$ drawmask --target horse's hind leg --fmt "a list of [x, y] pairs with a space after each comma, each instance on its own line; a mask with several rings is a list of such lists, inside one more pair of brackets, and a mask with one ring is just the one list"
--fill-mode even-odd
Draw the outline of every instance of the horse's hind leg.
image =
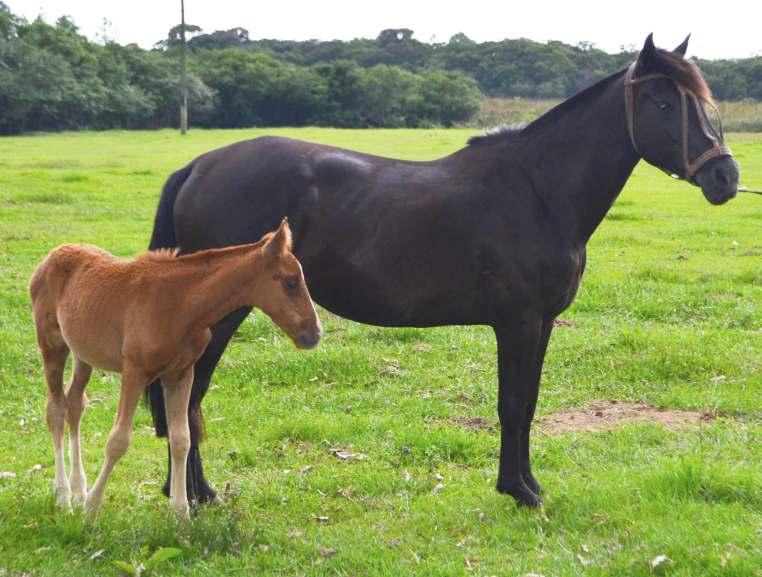
[[188, 407], [194, 371], [192, 365], [178, 377], [162, 377], [163, 382], [171, 461], [170, 482], [170, 507], [180, 518], [188, 518], [189, 514], [187, 489], [186, 484], [186, 469], [189, 450], [191, 442], [188, 415]]
[[151, 380], [140, 372], [125, 366], [123, 374], [120, 399], [115, 422], [106, 445], [104, 464], [95, 482], [87, 495], [85, 506], [89, 515], [94, 516], [100, 508], [106, 484], [115, 465], [126, 452], [130, 444], [134, 414], [141, 394]]
[[66, 508], [70, 507], [70, 500], [71, 492], [65, 469], [63, 443], [66, 406], [63, 384], [63, 376], [69, 349], [56, 327], [47, 327], [51, 330], [46, 330], [38, 325], [38, 340], [42, 354], [47, 385], [46, 414], [46, 419], [53, 437], [55, 465], [55, 482], [54, 486], [57, 506]]
[[70, 476], [70, 483], [74, 504], [80, 506], [84, 505], [87, 494], [87, 482], [81, 458], [80, 439], [80, 428], [81, 418], [85, 408], [86, 402], [84, 391], [92, 372], [92, 367], [75, 357], [72, 381], [66, 393], [66, 418], [69, 429], [71, 467]]

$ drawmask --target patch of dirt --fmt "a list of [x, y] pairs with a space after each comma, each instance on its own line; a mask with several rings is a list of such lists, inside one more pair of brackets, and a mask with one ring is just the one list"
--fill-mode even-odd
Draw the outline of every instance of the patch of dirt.
[[482, 417], [456, 417], [451, 420], [460, 427], [476, 431], [493, 432], [497, 429], [498, 425], [496, 421]]
[[619, 402], [615, 400], [602, 400], [594, 402], [583, 408], [559, 412], [544, 417], [536, 421], [536, 426], [544, 433], [552, 435], [573, 431], [592, 432], [611, 429], [630, 423], [641, 422], [650, 422], [659, 424], [668, 429], [674, 429], [703, 420], [714, 420], [714, 414], [670, 409], [662, 410], [648, 404]]

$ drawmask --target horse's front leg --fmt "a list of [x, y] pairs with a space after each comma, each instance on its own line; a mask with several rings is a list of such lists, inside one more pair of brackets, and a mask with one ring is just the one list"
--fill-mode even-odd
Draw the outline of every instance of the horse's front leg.
[[553, 327], [553, 319], [543, 321], [539, 342], [534, 362], [532, 378], [529, 384], [528, 402], [524, 426], [522, 430], [521, 449], [521, 463], [522, 477], [529, 489], [537, 495], [541, 495], [542, 488], [533, 475], [531, 466], [530, 449], [530, 437], [531, 425], [534, 417], [540, 386], [542, 370], [546, 351]]
[[534, 412], [532, 407], [536, 400], [538, 381], [535, 377], [537, 356], [541, 346], [543, 331], [542, 315], [525, 312], [514, 318], [509, 318], [494, 327], [497, 341], [499, 386], [498, 393], [498, 412], [501, 428], [500, 460], [497, 487], [498, 492], [513, 496], [519, 504], [534, 507], [540, 505], [541, 499], [526, 483], [524, 475], [526, 464], [523, 457], [524, 433], [526, 428], [528, 436], [528, 416]]

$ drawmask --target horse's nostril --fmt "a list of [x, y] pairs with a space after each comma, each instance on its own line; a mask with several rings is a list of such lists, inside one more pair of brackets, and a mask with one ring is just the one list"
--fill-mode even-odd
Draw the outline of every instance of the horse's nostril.
[[729, 180], [728, 176], [725, 171], [720, 168], [716, 168], [714, 171], [714, 176], [717, 182], [723, 185], [729, 184]]

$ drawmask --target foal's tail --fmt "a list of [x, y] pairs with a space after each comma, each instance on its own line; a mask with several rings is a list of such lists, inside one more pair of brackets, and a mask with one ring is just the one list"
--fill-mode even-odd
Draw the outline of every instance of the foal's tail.
[[[193, 169], [193, 162], [188, 165], [170, 175], [163, 188], [157, 209], [152, 236], [150, 242], [149, 249], [154, 250], [162, 248], [175, 248], [177, 244], [174, 222], [174, 205], [179, 191]], [[156, 379], [146, 390], [146, 398], [152, 413], [153, 421], [157, 436], [162, 437], [167, 436], [167, 424], [163, 392], [160, 381]]]

